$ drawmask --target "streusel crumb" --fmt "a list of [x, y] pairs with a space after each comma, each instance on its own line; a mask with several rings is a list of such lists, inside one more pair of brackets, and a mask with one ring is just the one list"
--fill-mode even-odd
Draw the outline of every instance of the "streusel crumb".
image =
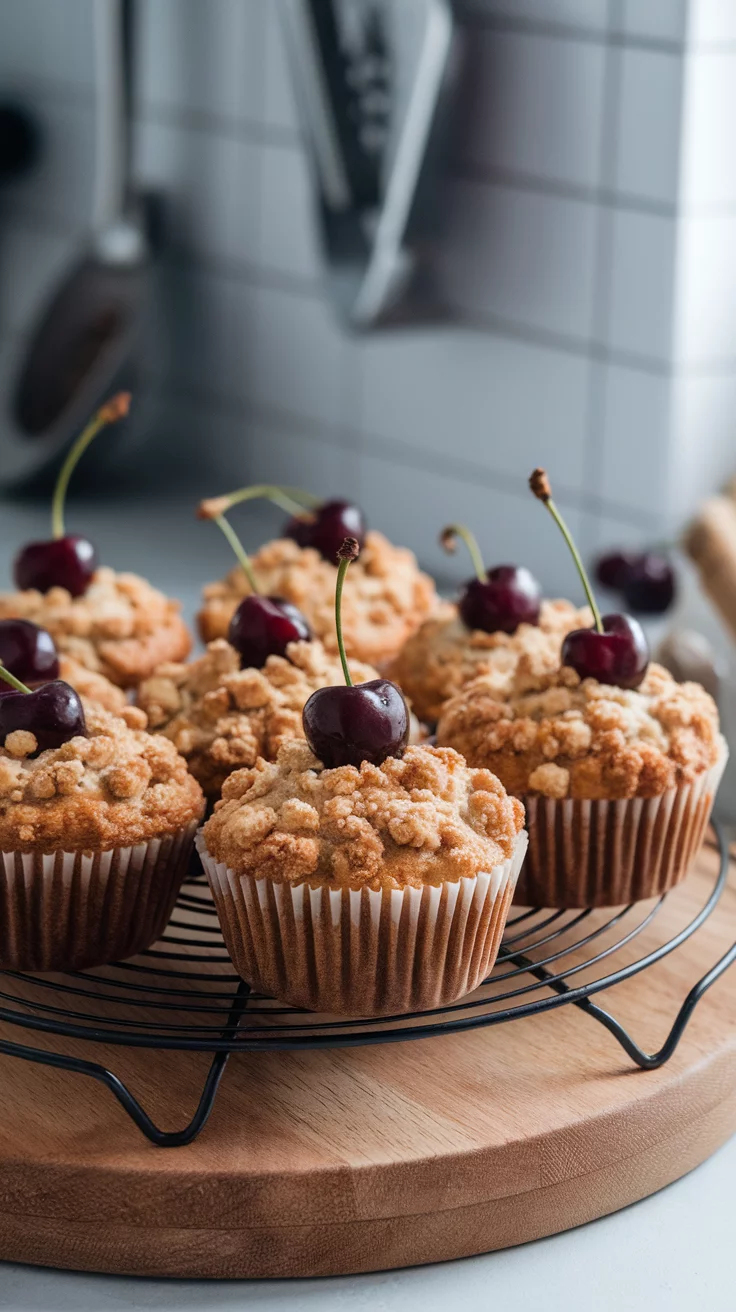
[[[392, 545], [382, 534], [372, 531], [367, 534], [360, 558], [351, 566], [343, 588], [342, 623], [348, 654], [371, 664], [393, 659], [407, 638], [433, 610], [437, 601], [433, 581], [419, 570], [414, 555], [409, 550]], [[263, 546], [251, 561], [261, 592], [282, 597], [300, 607], [315, 634], [331, 653], [337, 651], [334, 621], [334, 595], [337, 569], [311, 548], [302, 548], [290, 539], [277, 539]], [[243, 570], [236, 568], [223, 580], [204, 587], [202, 609], [197, 618], [204, 642], [226, 636], [230, 619], [240, 600], [250, 592]]]
[[[217, 797], [225, 779], [233, 770], [254, 765], [259, 756], [273, 761], [283, 743], [292, 738], [303, 738], [302, 711], [309, 696], [319, 687], [345, 682], [338, 658], [327, 654], [320, 641], [292, 643], [288, 649], [288, 659], [271, 655], [262, 670], [240, 668], [240, 655], [223, 638], [210, 643], [205, 654], [189, 664], [163, 664], [138, 690], [138, 705], [146, 712], [150, 729], [163, 731], [187, 760], [190, 769], [209, 797]], [[376, 670], [357, 661], [351, 663], [355, 683], [377, 678]]]
[[130, 573], [118, 573], [108, 568], [98, 568], [88, 589], [82, 596], [73, 598], [67, 590], [57, 587], [44, 594], [33, 590], [0, 594], [0, 618], [22, 617], [49, 629], [60, 652], [93, 672], [101, 674], [122, 688], [134, 687], [164, 661], [185, 659], [191, 647], [191, 637], [179, 613], [179, 603], [169, 599], [142, 578]]
[[[166, 737], [150, 734], [139, 726], [145, 717], [135, 708], [126, 708], [126, 719], [111, 714], [93, 702], [84, 701], [88, 737], [78, 736], [56, 749], [33, 755], [38, 745], [33, 733], [18, 730], [8, 734], [0, 748], [0, 851], [102, 850], [133, 844], [171, 833], [203, 815], [204, 801], [200, 787], [187, 770], [186, 763]], [[137, 727], [129, 727], [125, 720], [130, 718]]]
[[521, 654], [525, 655], [530, 676], [537, 677], [558, 667], [562, 639], [570, 630], [591, 625], [592, 617], [588, 608], [578, 609], [566, 600], [550, 600], [542, 603], [538, 625], [521, 624], [514, 634], [469, 630], [459, 617], [456, 606], [446, 604], [422, 624], [418, 631], [409, 638], [391, 667], [390, 677], [399, 683], [420, 718], [432, 722], [437, 721], [446, 702], [474, 678], [487, 674], [500, 699], [509, 693]]
[[510, 791], [519, 797], [531, 792], [558, 799], [568, 797], [584, 799], [651, 798], [692, 779], [716, 763], [722, 748], [716, 704], [698, 683], [677, 684], [665, 669], [652, 663], [641, 686], [631, 691], [581, 679], [571, 668], [563, 666], [553, 673], [533, 678], [522, 657], [508, 700], [499, 700], [492, 678], [482, 675], [447, 704], [438, 725], [437, 742], [463, 752], [470, 764], [492, 768]]
[[379, 767], [367, 763], [325, 770], [305, 743], [291, 742], [282, 746], [275, 764], [259, 759], [253, 768], [233, 773], [224, 785], [222, 797], [203, 834], [210, 854], [236, 873], [296, 884], [381, 888], [419, 887], [472, 877], [509, 859], [525, 820], [521, 802], [508, 796], [497, 778], [487, 770], [471, 770], [454, 750], [410, 746], [402, 759], [389, 758]]
[[112, 682], [102, 674], [94, 672], [71, 657], [60, 653], [59, 662], [59, 678], [68, 683], [83, 697], [116, 714], [120, 714], [126, 704], [126, 694], [124, 690]]

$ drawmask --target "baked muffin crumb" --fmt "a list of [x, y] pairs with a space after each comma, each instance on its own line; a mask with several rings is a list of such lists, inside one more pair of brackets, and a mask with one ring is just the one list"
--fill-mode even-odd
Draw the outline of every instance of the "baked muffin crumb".
[[295, 884], [380, 888], [437, 885], [490, 870], [511, 857], [525, 817], [522, 804], [507, 795], [499, 781], [487, 770], [470, 770], [453, 750], [417, 746], [409, 747], [402, 758], [389, 758], [379, 767], [368, 763], [325, 770], [306, 744], [294, 741], [283, 744], [275, 764], [260, 759], [253, 768], [232, 773], [223, 788], [223, 796], [205, 827], [204, 838], [211, 855], [238, 873]]

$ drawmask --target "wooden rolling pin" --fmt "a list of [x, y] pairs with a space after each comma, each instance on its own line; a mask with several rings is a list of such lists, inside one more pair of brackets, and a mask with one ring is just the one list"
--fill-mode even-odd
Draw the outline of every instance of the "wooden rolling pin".
[[716, 607], [732, 634], [736, 639], [736, 500], [731, 494], [712, 498], [705, 502], [698, 515], [686, 530], [683, 540], [683, 547], [698, 569], [703, 589]]

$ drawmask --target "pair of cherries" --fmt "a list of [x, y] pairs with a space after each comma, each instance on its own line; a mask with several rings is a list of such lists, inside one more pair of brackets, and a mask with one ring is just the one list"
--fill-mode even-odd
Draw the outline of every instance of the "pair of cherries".
[[[643, 679], [648, 665], [649, 653], [645, 636], [639, 622], [625, 614], [600, 615], [578, 552], [552, 500], [548, 481], [543, 471], [537, 469], [529, 481], [535, 494], [545, 502], [562, 531], [578, 568], [595, 620], [594, 628], [571, 631], [562, 643], [561, 662], [575, 670], [581, 678], [594, 678], [600, 682], [626, 688], [636, 688]], [[513, 634], [522, 623], [538, 625], [542, 590], [527, 568], [505, 565], [486, 570], [475, 537], [462, 525], [449, 525], [439, 538], [447, 551], [454, 551], [457, 537], [461, 537], [467, 545], [477, 575], [464, 585], [458, 600], [459, 616], [469, 629]]]
[[676, 582], [675, 573], [671, 563], [667, 557], [656, 551], [637, 552], [622, 550], [599, 557], [596, 566], [596, 577], [601, 585], [622, 595], [626, 605], [633, 611], [645, 615], [663, 614], [672, 606], [676, 593]]
[[7, 686], [0, 689], [0, 740], [15, 730], [27, 730], [33, 733], [38, 743], [38, 752], [58, 747], [75, 736], [86, 736], [86, 723], [81, 700], [74, 689], [59, 678], [59, 660], [53, 639], [47, 631], [29, 621], [18, 619], [0, 620], [0, 678]]
[[[238, 606], [229, 624], [228, 641], [240, 653], [242, 667], [262, 667], [270, 655], [286, 656], [288, 644], [297, 641], [310, 641], [312, 637], [310, 626], [301, 611], [292, 603], [278, 596], [260, 594], [250, 561], [236, 536], [224, 517], [226, 511], [239, 502], [258, 496], [268, 496], [281, 505], [290, 505], [291, 497], [282, 489], [266, 485], [245, 489], [227, 496], [203, 501], [199, 508], [200, 518], [213, 518], [230, 542], [253, 591]], [[284, 527], [283, 535], [297, 542], [301, 548], [312, 547], [332, 564], [338, 564], [339, 553], [346, 538], [357, 541], [360, 549], [365, 538], [365, 525], [362, 513], [357, 506], [344, 500], [331, 500], [307, 510], [297, 504], [295, 508], [299, 513], [292, 516]]]

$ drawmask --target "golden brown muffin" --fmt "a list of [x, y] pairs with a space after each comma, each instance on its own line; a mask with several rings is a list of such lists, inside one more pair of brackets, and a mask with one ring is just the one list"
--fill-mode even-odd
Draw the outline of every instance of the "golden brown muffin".
[[[437, 604], [433, 580], [419, 571], [414, 555], [409, 550], [394, 546], [378, 532], [368, 532], [360, 557], [351, 567], [345, 582], [342, 605], [342, 624], [348, 655], [374, 664], [389, 661]], [[301, 608], [313, 631], [331, 653], [337, 650], [334, 619], [334, 604], [337, 569], [311, 548], [302, 548], [286, 537], [264, 545], [251, 561], [259, 587], [264, 594], [280, 596]], [[240, 600], [251, 592], [242, 569], [236, 567], [221, 581], [206, 586], [203, 592], [203, 606], [197, 618], [204, 642], [227, 636], [228, 624]]]
[[664, 668], [652, 663], [639, 689], [627, 690], [580, 678], [569, 666], [533, 678], [522, 660], [509, 699], [499, 701], [492, 678], [482, 675], [447, 704], [438, 725], [437, 742], [463, 753], [470, 764], [492, 769], [514, 795], [538, 794], [552, 798], [594, 799], [653, 798], [695, 777], [715, 764], [722, 747], [715, 702], [698, 683], [678, 684]]
[[78, 970], [126, 958], [150, 946], [164, 931], [189, 864], [195, 831], [204, 811], [203, 793], [169, 740], [144, 732], [145, 715], [137, 708], [127, 707], [116, 717], [88, 700], [84, 704], [87, 733], [37, 755], [37, 740], [32, 732], [17, 729], [6, 736], [0, 748], [0, 968], [23, 970]]
[[84, 698], [115, 714], [119, 714], [128, 703], [125, 691], [113, 683], [103, 675], [92, 671], [71, 657], [61, 654], [59, 658], [59, 678], [68, 683]]
[[191, 648], [191, 636], [179, 613], [179, 603], [169, 599], [137, 575], [101, 567], [96, 572], [88, 589], [82, 596], [74, 598], [64, 588], [54, 588], [44, 594], [32, 590], [0, 594], [0, 619], [20, 617], [41, 625], [51, 633], [59, 652], [123, 688], [134, 687], [164, 661], [185, 659]]
[[368, 763], [325, 770], [305, 743], [289, 742], [282, 747], [274, 764], [260, 759], [252, 769], [235, 772], [224, 784], [223, 796], [203, 832], [210, 855], [236, 873], [264, 876], [276, 882], [370, 889], [434, 886], [476, 876], [481, 871], [489, 871], [510, 858], [524, 821], [523, 805], [507, 795], [498, 779], [486, 770], [470, 770], [457, 752], [424, 746], [409, 747], [402, 758], [388, 758], [380, 767]]
[[[254, 765], [259, 756], [272, 761], [285, 741], [303, 737], [302, 710], [309, 696], [319, 687], [345, 682], [339, 659], [327, 654], [320, 641], [290, 643], [287, 659], [271, 655], [262, 670], [248, 668], [241, 670], [239, 653], [222, 638], [210, 643], [205, 654], [189, 664], [163, 664], [138, 690], [137, 703], [146, 712], [150, 729], [159, 730], [171, 739], [210, 798], [218, 797], [224, 781], [233, 770]], [[355, 683], [379, 677], [372, 668], [353, 660], [351, 667]]]
[[550, 600], [542, 603], [538, 625], [521, 624], [514, 634], [469, 630], [459, 617], [457, 607], [448, 603], [427, 619], [407, 641], [390, 668], [390, 677], [399, 683], [420, 718], [432, 723], [438, 720], [445, 703], [474, 678], [485, 675], [491, 680], [497, 695], [502, 698], [509, 689], [521, 654], [525, 655], [532, 670], [540, 674], [558, 667], [562, 639], [571, 630], [588, 626], [593, 622], [589, 608], [578, 609], [565, 600]]
[[37, 743], [33, 734], [22, 729], [10, 733], [0, 748], [0, 852], [98, 850], [135, 844], [177, 830], [203, 815], [203, 799], [200, 787], [188, 771], [185, 762], [167, 738], [145, 732], [145, 717], [137, 708], [127, 707], [119, 717], [86, 700], [84, 706], [88, 735], [76, 737], [56, 749], [43, 751], [36, 757]]
[[383, 763], [325, 769], [305, 743], [293, 741], [282, 746], [275, 764], [259, 760], [252, 769], [234, 772], [224, 785], [223, 798], [197, 840], [228, 949], [238, 972], [257, 989], [298, 1006], [342, 1014], [372, 1016], [440, 1006], [473, 990], [493, 968], [526, 845], [523, 805], [508, 796], [491, 772], [469, 770], [458, 753], [424, 746], [409, 747], [402, 758], [387, 758]]

